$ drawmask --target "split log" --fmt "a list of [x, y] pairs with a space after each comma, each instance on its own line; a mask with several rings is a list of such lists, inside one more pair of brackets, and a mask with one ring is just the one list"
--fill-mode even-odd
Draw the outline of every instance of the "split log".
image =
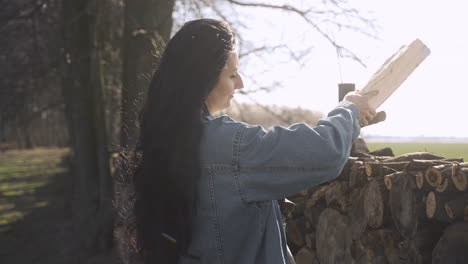
[[316, 228], [316, 242], [318, 259], [321, 264], [350, 263], [352, 260], [350, 249], [352, 240], [351, 237], [351, 232], [346, 217], [341, 214], [337, 211], [333, 209], [327, 208], [322, 213], [320, 216], [319, 222]]
[[467, 263], [468, 257], [468, 222], [459, 222], [451, 224], [449, 227], [447, 227], [442, 236], [438, 242], [432, 253], [432, 264], [440, 264], [444, 263], [457, 264]]
[[410, 153], [395, 157], [394, 158], [386, 159], [385, 162], [400, 162], [404, 161], [421, 160], [442, 160], [445, 158], [429, 152], [413, 152], [415, 153]]
[[447, 215], [452, 221], [457, 220], [468, 221], [468, 194], [466, 193], [452, 200], [448, 201], [444, 204], [444, 208]]
[[391, 213], [393, 221], [397, 229], [403, 237], [409, 239], [413, 238], [416, 232], [418, 224], [418, 218], [422, 213], [423, 205], [421, 201], [422, 199], [422, 194], [413, 190], [415, 190], [410, 181], [410, 177], [405, 176], [407, 174], [403, 174], [392, 182], [392, 187], [390, 190], [389, 200]]
[[369, 101], [369, 106], [376, 109], [399, 87], [430, 53], [429, 49], [421, 40], [417, 39], [407, 45], [403, 46], [389, 58], [385, 62], [371, 78], [369, 82], [362, 88], [362, 92], [365, 93], [376, 90], [379, 91], [378, 95], [370, 98]]

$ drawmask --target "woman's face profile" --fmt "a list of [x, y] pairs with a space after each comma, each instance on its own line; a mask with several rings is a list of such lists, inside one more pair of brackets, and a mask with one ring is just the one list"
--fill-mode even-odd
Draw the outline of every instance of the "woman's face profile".
[[238, 57], [238, 53], [235, 51], [230, 54], [230, 55], [224, 68], [221, 73], [218, 81], [214, 88], [210, 93], [207, 98], [205, 102], [209, 109], [210, 113], [214, 113], [218, 111], [222, 110], [230, 106], [230, 101], [233, 97], [234, 91], [237, 89], [241, 89], [244, 87], [242, 78], [238, 72], [239, 64]]

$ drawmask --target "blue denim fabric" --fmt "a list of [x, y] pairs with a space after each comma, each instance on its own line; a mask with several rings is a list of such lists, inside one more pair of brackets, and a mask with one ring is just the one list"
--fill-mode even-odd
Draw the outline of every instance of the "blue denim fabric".
[[202, 114], [204, 122], [204, 132], [200, 147], [201, 155], [202, 176], [199, 185], [199, 198], [197, 212], [193, 225], [193, 237], [188, 252], [193, 258], [182, 257], [179, 263], [228, 264], [287, 264], [287, 246], [280, 209], [276, 200], [289, 196], [311, 187], [333, 179], [338, 176], [349, 157], [351, 146], [358, 136], [360, 131], [358, 107], [349, 102], [342, 102], [313, 128], [303, 123], [292, 124], [289, 128], [277, 126], [267, 131], [260, 127], [235, 121], [226, 116], [215, 118], [207, 113]]

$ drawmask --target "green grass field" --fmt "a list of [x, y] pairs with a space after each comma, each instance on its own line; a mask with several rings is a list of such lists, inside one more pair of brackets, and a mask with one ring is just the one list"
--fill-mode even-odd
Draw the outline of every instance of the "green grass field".
[[381, 142], [377, 143], [367, 143], [369, 148], [371, 151], [387, 147], [391, 148], [396, 156], [408, 153], [415, 152], [424, 151], [431, 152], [440, 156], [447, 158], [462, 158], [466, 161], [468, 161], [468, 143], [436, 143], [432, 142], [402, 143], [392, 142], [390, 143]]

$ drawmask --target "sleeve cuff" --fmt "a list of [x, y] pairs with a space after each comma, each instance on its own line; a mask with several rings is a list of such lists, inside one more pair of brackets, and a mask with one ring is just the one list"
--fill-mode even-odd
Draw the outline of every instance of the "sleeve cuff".
[[344, 101], [344, 100], [340, 102], [337, 107], [342, 107], [351, 110], [353, 114], [357, 120], [360, 120], [360, 112], [358, 108], [354, 103], [348, 101]]

